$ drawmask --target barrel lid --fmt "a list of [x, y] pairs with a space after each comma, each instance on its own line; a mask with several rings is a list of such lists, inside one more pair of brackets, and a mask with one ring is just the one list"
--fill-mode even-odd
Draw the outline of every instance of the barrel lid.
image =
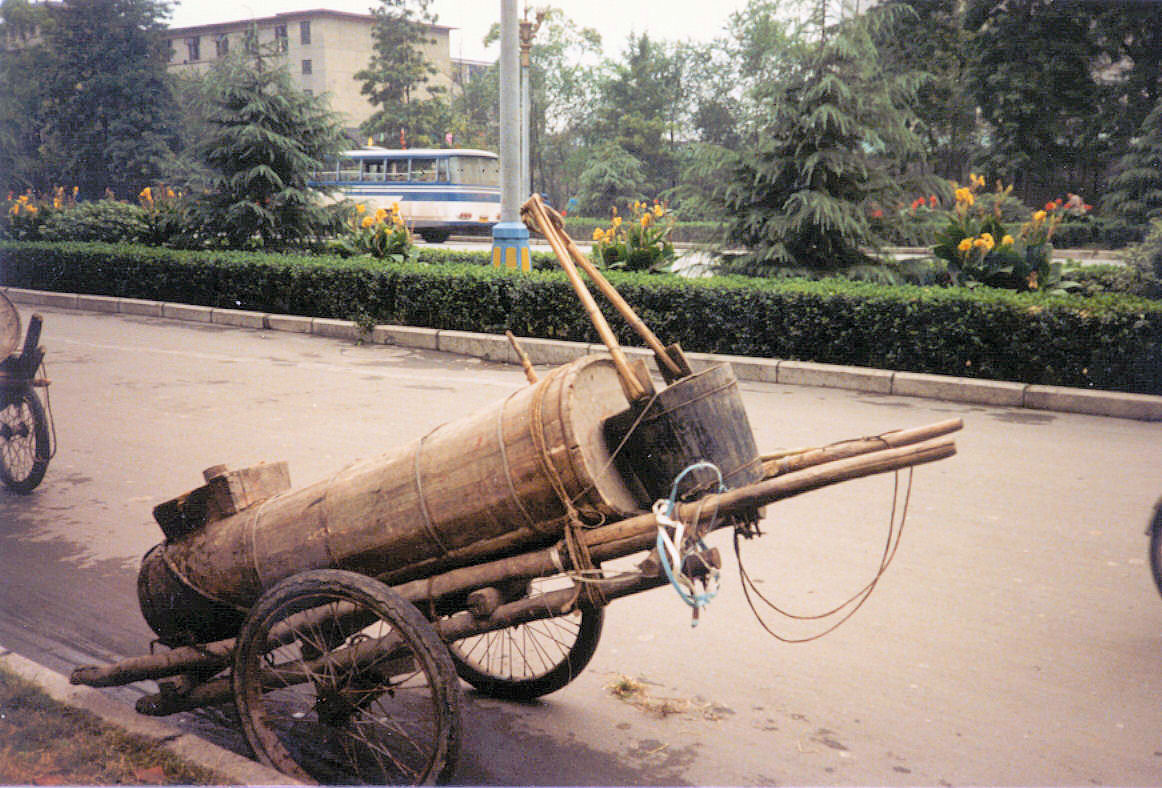
[[19, 314], [12, 302], [2, 293], [0, 293], [0, 360], [6, 358], [16, 350], [20, 342], [21, 327]]

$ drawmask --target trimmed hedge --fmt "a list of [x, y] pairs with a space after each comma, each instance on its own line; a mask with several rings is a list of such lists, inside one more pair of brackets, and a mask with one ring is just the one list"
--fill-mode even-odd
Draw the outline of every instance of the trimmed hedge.
[[[681, 277], [609, 272], [609, 278], [659, 336], [694, 351], [809, 361], [1162, 395], [1162, 302], [1109, 294], [1088, 297], [1015, 293], [999, 290], [887, 286], [839, 280], [760, 280], [738, 277], [689, 280]], [[511, 330], [519, 335], [593, 342], [598, 340], [564, 275], [558, 271], [513, 275], [476, 263], [386, 264], [367, 260], [229, 252], [191, 252], [127, 245], [0, 242], [0, 285], [148, 299], [221, 307], [493, 333]], [[611, 322], [626, 345], [641, 343], [609, 308]]]

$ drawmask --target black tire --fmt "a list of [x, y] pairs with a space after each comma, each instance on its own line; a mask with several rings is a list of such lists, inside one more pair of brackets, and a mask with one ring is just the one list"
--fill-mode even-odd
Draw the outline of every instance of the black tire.
[[1154, 516], [1150, 530], [1150, 540], [1149, 559], [1154, 581], [1161, 595], [1162, 593], [1162, 499], [1155, 506]]
[[[239, 634], [234, 657], [233, 689], [244, 735], [259, 760], [295, 778], [333, 784], [426, 784], [447, 780], [455, 768], [461, 739], [459, 685], [448, 651], [430, 623], [415, 607], [375, 578], [341, 570], [315, 570], [292, 576], [268, 591], [251, 610]], [[375, 641], [391, 640], [386, 649]]]
[[39, 485], [45, 474], [51, 453], [49, 429], [43, 406], [31, 387], [13, 391], [0, 393], [0, 478], [9, 489], [22, 494], [28, 494]]
[[447, 241], [450, 236], [450, 231], [434, 230], [419, 230], [417, 232], [426, 243], [433, 244], [441, 244]]
[[528, 701], [561, 689], [577, 677], [590, 661], [595, 653], [604, 622], [604, 608], [581, 606], [578, 610], [566, 616], [540, 620], [454, 641], [448, 646], [458, 674], [479, 692], [493, 697], [511, 700]]

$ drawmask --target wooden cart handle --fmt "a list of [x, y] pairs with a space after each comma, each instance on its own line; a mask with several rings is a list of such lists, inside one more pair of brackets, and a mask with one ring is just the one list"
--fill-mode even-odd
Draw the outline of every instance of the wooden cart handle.
[[[564, 219], [557, 211], [541, 202], [541, 208], [555, 228], [564, 239], [565, 244], [573, 260], [595, 283], [603, 295], [610, 301], [625, 320], [642, 338], [669, 372], [674, 379], [686, 376], [689, 371], [680, 367], [670, 355], [666, 348], [648, 326], [636, 313], [631, 306], [582, 252], [564, 230]], [[540, 200], [539, 195], [533, 195], [530, 199]]]
[[548, 240], [594, 326], [610, 354], [619, 376], [624, 393], [630, 402], [637, 402], [649, 395], [629, 365], [612, 330], [580, 276], [558, 232], [545, 212], [545, 207], [539, 196], [535, 194], [521, 207], [521, 215], [526, 224], [530, 224]]

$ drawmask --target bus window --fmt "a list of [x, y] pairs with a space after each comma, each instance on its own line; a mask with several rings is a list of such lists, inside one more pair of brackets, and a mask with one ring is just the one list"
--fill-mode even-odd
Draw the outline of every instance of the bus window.
[[360, 160], [351, 158], [342, 158], [339, 163], [339, 170], [338, 181], [356, 181], [360, 180]]
[[449, 159], [445, 158], [437, 159], [437, 181], [446, 183], [450, 181], [451, 179], [449, 172]]
[[381, 181], [385, 180], [385, 160], [381, 159], [365, 159], [363, 162], [363, 173], [362, 180], [367, 181]]
[[326, 162], [325, 168], [314, 172], [311, 179], [316, 182], [321, 183], [335, 183], [338, 166], [338, 162], [335, 158]]
[[451, 159], [451, 174], [454, 182], [470, 185], [499, 186], [499, 163], [498, 159], [476, 156], [456, 156]]
[[386, 180], [395, 182], [406, 181], [408, 178], [408, 161], [405, 159], [388, 159], [386, 162]]
[[416, 158], [411, 160], [410, 180], [421, 182], [434, 182], [437, 176], [436, 165], [436, 160], [433, 158]]

